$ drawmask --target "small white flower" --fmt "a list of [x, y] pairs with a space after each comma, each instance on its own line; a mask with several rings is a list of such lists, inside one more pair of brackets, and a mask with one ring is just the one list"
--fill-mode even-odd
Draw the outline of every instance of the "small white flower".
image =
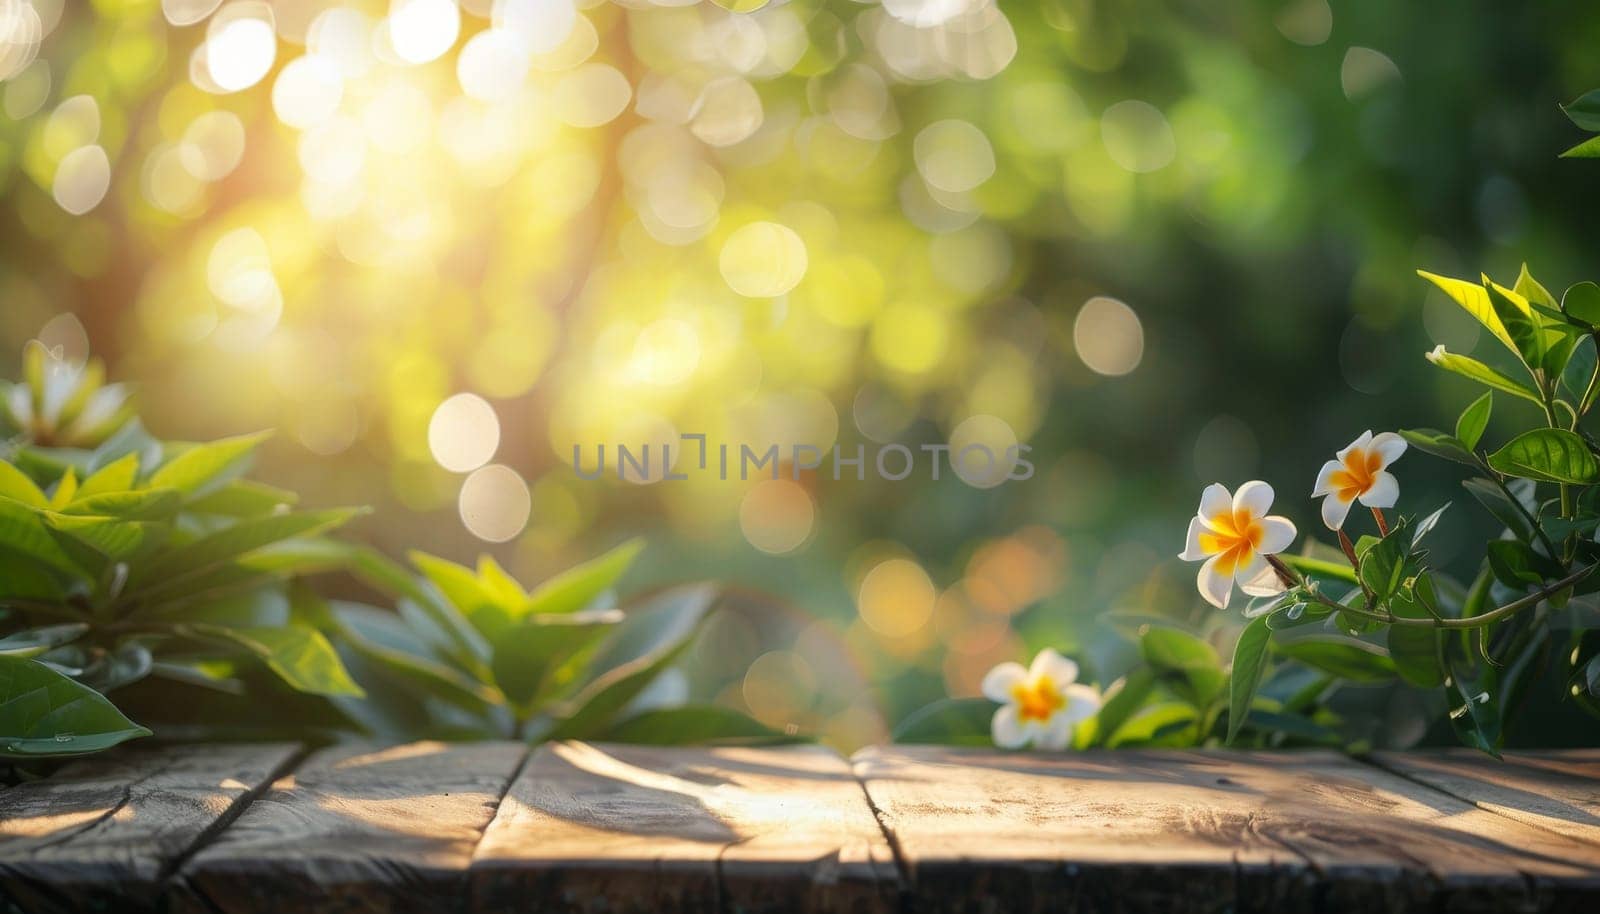
[[1000, 663], [987, 674], [981, 684], [984, 697], [1003, 705], [994, 713], [991, 724], [992, 737], [997, 746], [1010, 749], [1030, 744], [1042, 749], [1059, 750], [1068, 747], [1077, 724], [1093, 716], [1101, 706], [1101, 697], [1097, 689], [1076, 683], [1078, 665], [1051, 649], [1045, 649], [1037, 655], [1028, 669], [1015, 662]]
[[1399, 494], [1398, 480], [1386, 469], [1405, 452], [1408, 443], [1396, 433], [1386, 432], [1374, 436], [1369, 429], [1336, 455], [1338, 459], [1325, 463], [1318, 475], [1312, 495], [1324, 498], [1321, 513], [1325, 524], [1333, 531], [1341, 529], [1352, 504], [1357, 500], [1369, 508], [1390, 508], [1396, 504]]
[[1185, 551], [1178, 556], [1185, 561], [1204, 561], [1197, 578], [1199, 593], [1217, 608], [1227, 608], [1234, 583], [1250, 596], [1270, 596], [1284, 591], [1283, 587], [1265, 557], [1282, 551], [1291, 545], [1297, 533], [1295, 525], [1284, 517], [1267, 515], [1275, 495], [1271, 486], [1261, 481], [1249, 481], [1233, 494], [1222, 484], [1212, 484], [1204, 490], [1197, 516], [1190, 521]]

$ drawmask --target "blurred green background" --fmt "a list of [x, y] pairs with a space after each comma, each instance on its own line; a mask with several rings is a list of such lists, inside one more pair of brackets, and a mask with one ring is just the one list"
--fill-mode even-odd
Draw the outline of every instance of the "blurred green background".
[[[1047, 645], [1078, 651], [1103, 685], [1127, 658], [1100, 618], [1112, 609], [1211, 621], [1176, 553], [1203, 484], [1265, 478], [1305, 535], [1320, 528], [1309, 492], [1318, 465], [1363, 430], [1450, 423], [1470, 391], [1420, 357], [1435, 344], [1471, 353], [1479, 330], [1413, 271], [1510, 279], [1523, 259], [1551, 289], [1592, 277], [1600, 169], [1555, 157], [1580, 137], [1556, 105], [1600, 83], [1600, 11], [1558, 2], [1303, 0], [1233, 2], [912, 0], [806, 2], [593, 0], [286, 0], [0, 0], [0, 344], [10, 370], [27, 339], [106, 358], [160, 436], [200, 439], [276, 427], [259, 475], [318, 504], [367, 503], [380, 508], [356, 533], [395, 554], [414, 546], [461, 560], [486, 549], [531, 581], [634, 534], [650, 543], [630, 587], [712, 576], [770, 595], [719, 622], [692, 656], [680, 684], [847, 747], [879, 739], [910, 709], [947, 694], [972, 695], [988, 667]], [[1029, 444], [1034, 477], [993, 486], [919, 468], [898, 482], [807, 472], [774, 480], [576, 478], [571, 448], [670, 442], [689, 432], [737, 447], [862, 445]], [[1426, 512], [1457, 493], [1451, 470], [1412, 454], [1399, 465], [1404, 511]], [[1490, 527], [1462, 509], [1438, 532], [1437, 559]]]

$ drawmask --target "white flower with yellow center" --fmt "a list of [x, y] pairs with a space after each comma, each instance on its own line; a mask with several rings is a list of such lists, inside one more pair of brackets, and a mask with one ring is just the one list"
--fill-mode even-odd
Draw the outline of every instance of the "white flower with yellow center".
[[1178, 556], [1185, 561], [1204, 561], [1198, 575], [1198, 590], [1205, 599], [1218, 608], [1227, 608], [1234, 583], [1250, 596], [1271, 596], [1285, 590], [1265, 557], [1289, 548], [1297, 533], [1295, 525], [1284, 517], [1267, 515], [1274, 498], [1272, 487], [1263, 481], [1250, 481], [1241, 486], [1235, 495], [1221, 484], [1212, 484], [1204, 490], [1197, 516], [1190, 521], [1185, 551]]
[[985, 697], [1002, 705], [994, 714], [991, 724], [992, 737], [997, 746], [1011, 749], [1030, 744], [1042, 749], [1059, 750], [1068, 747], [1077, 724], [1093, 716], [1102, 704], [1097, 689], [1077, 683], [1078, 665], [1051, 649], [1045, 649], [1038, 654], [1028, 669], [1015, 662], [1000, 663], [985, 676], [981, 689]]
[[1407, 442], [1397, 434], [1386, 432], [1374, 436], [1369, 429], [1336, 455], [1337, 459], [1324, 464], [1316, 480], [1312, 497], [1325, 497], [1321, 509], [1322, 518], [1330, 530], [1340, 531], [1353, 503], [1358, 500], [1365, 506], [1375, 509], [1391, 508], [1396, 504], [1399, 494], [1398, 480], [1386, 470], [1407, 448]]

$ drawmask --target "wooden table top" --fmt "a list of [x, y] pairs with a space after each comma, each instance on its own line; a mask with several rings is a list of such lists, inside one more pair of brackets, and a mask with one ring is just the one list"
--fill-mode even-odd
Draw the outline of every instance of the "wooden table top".
[[49, 778], [0, 790], [0, 908], [17, 911], [144, 910], [214, 912], [357, 911], [759, 912], [1052, 911], [1117, 912], [1600, 911], [1600, 750], [1510, 754], [1504, 763], [1464, 750], [1352, 758], [1329, 752], [1100, 752], [1046, 755], [920, 747], [878, 747], [846, 759], [820, 747], [681, 749], [564, 743], [537, 746], [491, 743], [337, 747], [312, 751], [280, 744], [137, 747], [71, 763]]

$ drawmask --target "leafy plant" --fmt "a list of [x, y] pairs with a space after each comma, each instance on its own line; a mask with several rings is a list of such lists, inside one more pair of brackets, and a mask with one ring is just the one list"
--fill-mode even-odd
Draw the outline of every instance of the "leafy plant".
[[[1337, 530], [1347, 565], [1269, 555], [1285, 592], [1263, 608], [1251, 628], [1264, 623], [1272, 652], [1256, 646], [1262, 635], [1241, 638], [1233, 663], [1234, 703], [1248, 702], [1259, 668], [1273, 651], [1344, 681], [1400, 678], [1414, 687], [1439, 690], [1447, 697], [1448, 719], [1462, 742], [1497, 755], [1520, 705], [1551, 663], [1561, 658], [1570, 696], [1592, 711], [1600, 694], [1600, 652], [1595, 651], [1595, 606], [1591, 595], [1599, 591], [1600, 466], [1595, 439], [1582, 426], [1600, 391], [1600, 364], [1593, 353], [1600, 329], [1600, 286], [1580, 282], [1557, 299], [1524, 269], [1509, 289], [1484, 277], [1477, 283], [1422, 273], [1499, 340], [1511, 356], [1510, 372], [1438, 348], [1428, 356], [1432, 363], [1490, 389], [1464, 409], [1451, 432], [1417, 428], [1399, 433], [1411, 447], [1471, 469], [1464, 489], [1504, 527], [1499, 535], [1486, 543], [1473, 580], [1463, 584], [1430, 563], [1426, 542], [1446, 511], [1389, 520], [1374, 506], [1377, 533], [1351, 542], [1341, 527]], [[1498, 392], [1537, 405], [1539, 419], [1494, 446], [1484, 443]], [[1289, 632], [1316, 622], [1325, 635], [1290, 639]]]
[[[1437, 704], [1462, 743], [1497, 755], [1523, 706], [1554, 665], [1567, 698], [1600, 717], [1600, 525], [1600, 444], [1583, 425], [1600, 395], [1600, 285], [1580, 282], [1556, 298], [1524, 269], [1512, 287], [1421, 273], [1482, 324], [1510, 355], [1505, 369], [1439, 348], [1428, 354], [1429, 362], [1488, 389], [1465, 407], [1449, 431], [1424, 428], [1359, 437], [1322, 468], [1312, 494], [1323, 499], [1322, 520], [1337, 538], [1338, 549], [1312, 543], [1298, 556], [1285, 552], [1299, 533], [1289, 519], [1269, 514], [1275, 493], [1264, 482], [1248, 482], [1235, 492], [1214, 484], [1203, 495], [1182, 559], [1204, 562], [1197, 581], [1206, 600], [1225, 610], [1235, 586], [1254, 597], [1226, 667], [1211, 642], [1160, 619], [1139, 619], [1133, 636], [1142, 662], [1110, 686], [1093, 725], [1079, 731], [1075, 745], [1336, 744], [1353, 742], [1329, 701], [1341, 687], [1365, 685], [1409, 687], [1443, 696]], [[1388, 468], [1409, 447], [1470, 469], [1463, 487], [1503, 528], [1485, 543], [1470, 581], [1459, 581], [1431, 561], [1427, 540], [1447, 515], [1448, 504], [1422, 516], [1385, 513], [1399, 502], [1400, 485]], [[896, 737], [909, 741], [987, 742], [980, 720], [991, 702], [944, 702], [911, 716]], [[1497, 394], [1535, 406], [1537, 419], [1490, 443]], [[1356, 503], [1370, 510], [1375, 531], [1352, 540], [1346, 529]]]
[[349, 601], [315, 602], [315, 613], [336, 633], [342, 656], [364, 682], [380, 683], [388, 702], [337, 699], [337, 703], [371, 732], [399, 736], [439, 735], [531, 739], [576, 738], [669, 744], [721, 740], [773, 740], [781, 735], [729, 708], [675, 705], [664, 675], [690, 644], [720, 602], [720, 589], [708, 583], [673, 587], [631, 602], [625, 611], [616, 608], [615, 587], [641, 546], [631, 541], [527, 591], [487, 555], [472, 569], [418, 551], [411, 554], [415, 575], [371, 550], [356, 549], [351, 556], [352, 571], [396, 598], [396, 612]]
[[[16, 434], [0, 457], [0, 757], [17, 759], [88, 753], [149, 733], [108, 697], [155, 692], [143, 712], [171, 719], [164, 728], [186, 735], [281, 732], [300, 739], [339, 729], [386, 737], [577, 737], [649, 742], [774, 738], [778, 735], [729, 708], [685, 707], [661, 689], [664, 676], [718, 603], [718, 588], [701, 584], [661, 591], [618, 610], [613, 590], [639, 548], [632, 542], [527, 591], [488, 556], [473, 570], [417, 551], [414, 574], [374, 551], [328, 536], [362, 509], [295, 510], [295, 495], [244, 478], [253, 452], [266, 436], [249, 435], [202, 444], [158, 442], [130, 415], [123, 391], [102, 385], [98, 366], [68, 365], [35, 343], [25, 354], [27, 379], [4, 392]], [[322, 598], [306, 583], [306, 575], [347, 569], [397, 598], [394, 610]], [[213, 704], [201, 695], [172, 701], [171, 686], [254, 703], [248, 708]], [[287, 708], [278, 729], [241, 727], [238, 717], [267, 718]]]

